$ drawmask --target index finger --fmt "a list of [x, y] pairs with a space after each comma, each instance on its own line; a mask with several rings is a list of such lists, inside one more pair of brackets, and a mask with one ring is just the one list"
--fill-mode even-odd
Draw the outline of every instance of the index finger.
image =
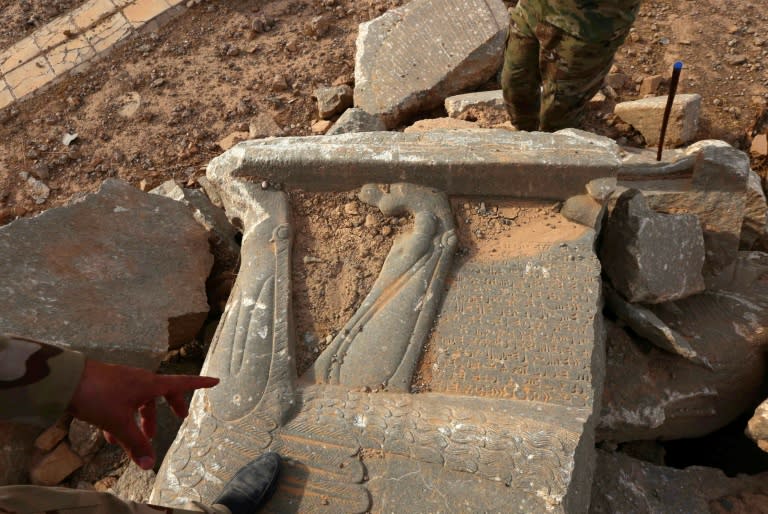
[[213, 387], [219, 383], [219, 378], [201, 376], [185, 375], [162, 375], [162, 396], [185, 393], [191, 391], [202, 388], [209, 388]]

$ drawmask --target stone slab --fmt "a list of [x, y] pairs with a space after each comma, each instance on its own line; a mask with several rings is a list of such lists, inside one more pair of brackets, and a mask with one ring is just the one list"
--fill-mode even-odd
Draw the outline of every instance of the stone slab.
[[359, 26], [355, 67], [355, 105], [370, 113], [382, 115], [388, 127], [395, 127], [408, 117], [420, 111], [441, 105], [446, 97], [472, 88], [489, 80], [501, 65], [508, 22], [507, 8], [501, 0], [415, 0]]
[[205, 284], [213, 259], [209, 251], [207, 235], [184, 206], [172, 200], [144, 193], [120, 181], [108, 180], [97, 193], [76, 204], [49, 210], [36, 217], [21, 219], [0, 228], [0, 332], [14, 333], [79, 350], [96, 359], [154, 369], [166, 353], [169, 345], [179, 345], [193, 338], [208, 313]]
[[449, 194], [476, 195], [505, 195], [521, 198], [564, 199], [583, 192], [586, 183], [595, 178], [616, 175], [619, 165], [618, 148], [613, 141], [576, 130], [567, 130], [554, 133], [523, 133], [481, 129], [472, 131], [457, 130], [407, 134], [392, 132], [353, 133], [322, 137], [295, 137], [243, 142], [210, 162], [209, 169], [229, 170], [233, 176], [263, 180], [309, 191], [345, 191], [370, 183], [388, 183], [405, 181], [437, 188]]
[[[449, 204], [442, 193], [411, 184], [365, 185], [358, 197], [388, 215], [412, 212], [414, 225], [397, 237], [368, 296], [313, 366], [332, 373], [319, 375], [315, 368], [296, 378], [290, 298], [291, 224], [286, 193], [237, 177], [237, 168], [212, 163], [207, 172], [210, 187], [216, 188], [230, 218], [243, 222], [242, 263], [233, 292], [201, 372], [222, 378], [217, 388], [196, 393], [184, 424], [158, 474], [151, 503], [173, 506], [192, 500], [209, 502], [240, 467], [269, 448], [282, 454], [285, 463], [276, 493], [263, 512], [461, 512], [472, 511], [535, 512], [586, 512], [594, 463], [594, 429], [603, 375], [600, 267], [594, 252], [594, 230], [578, 227], [566, 240], [542, 241], [533, 255], [503, 256], [497, 261], [484, 257], [450, 265], [456, 242]], [[413, 392], [413, 363], [418, 361], [435, 318], [440, 320], [422, 358], [439, 355], [426, 389], [432, 392]], [[359, 363], [360, 376], [343, 371], [369, 348], [387, 374]], [[444, 365], [441, 355], [460, 354], [460, 361]], [[440, 294], [448, 295], [440, 308]]]
[[598, 469], [592, 492], [592, 499], [589, 514], [610, 514], [621, 513], [644, 514], [681, 513], [710, 513], [714, 514], [763, 512], [768, 502], [768, 473], [728, 477], [720, 469], [692, 466], [683, 470], [651, 464], [622, 454], [598, 451]]

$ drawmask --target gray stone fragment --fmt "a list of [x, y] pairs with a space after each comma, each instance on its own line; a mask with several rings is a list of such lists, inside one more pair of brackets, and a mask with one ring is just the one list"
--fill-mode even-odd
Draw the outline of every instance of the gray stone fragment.
[[149, 192], [151, 193], [173, 199], [187, 206], [190, 210], [195, 220], [206, 230], [216, 262], [217, 271], [224, 269], [234, 269], [239, 261], [240, 247], [236, 240], [239, 231], [230, 223], [222, 209], [215, 206], [203, 192], [199, 190], [183, 188], [173, 180], [169, 180]]
[[332, 127], [325, 135], [334, 135], [347, 133], [366, 132], [386, 131], [386, 127], [380, 115], [374, 115], [368, 113], [362, 109], [356, 108], [349, 108], [342, 114]]
[[105, 444], [105, 440], [100, 429], [88, 423], [78, 419], [74, 419], [71, 423], [69, 429], [68, 438], [72, 450], [85, 460], [90, 460], [101, 448]]
[[592, 198], [598, 202], [603, 203], [607, 200], [617, 187], [617, 181], [616, 177], [606, 177], [592, 180], [586, 184], [586, 188], [587, 192]]
[[616, 289], [630, 302], [658, 303], [683, 298], [704, 290], [705, 286], [701, 271], [704, 263], [704, 243], [700, 224], [695, 216], [686, 214], [674, 215], [656, 213], [651, 210], [642, 194], [637, 190], [628, 190], [620, 196], [605, 226], [600, 251], [600, 257], [604, 271]]
[[740, 245], [740, 249], [747, 250], [755, 249], [768, 251], [768, 207], [766, 203], [766, 196], [763, 189], [760, 176], [751, 169], [748, 177], [744, 217], [741, 234]]
[[26, 179], [29, 187], [30, 195], [37, 205], [43, 204], [49, 198], [50, 194], [50, 188], [43, 182], [33, 177], [29, 177]]
[[605, 206], [600, 204], [588, 195], [579, 195], [570, 198], [565, 202], [561, 210], [561, 214], [566, 218], [577, 223], [590, 227], [599, 233], [603, 224], [607, 210]]
[[683, 470], [654, 465], [619, 453], [610, 453], [598, 450], [597, 471], [592, 490], [592, 498], [589, 514], [605, 514], [630, 513], [634, 514], [709, 513], [716, 514], [761, 512], [768, 501], [768, 473], [728, 477], [719, 469], [693, 466]]
[[768, 399], [758, 406], [749, 422], [746, 430], [746, 434], [755, 441], [762, 450], [768, 452]]
[[[616, 104], [614, 111], [621, 119], [635, 128], [645, 137], [648, 146], [658, 146], [660, 132], [663, 116], [667, 101], [667, 96], [658, 96]], [[701, 96], [697, 94], [677, 94], [673, 106], [665, 139], [665, 146], [675, 147], [690, 143], [694, 140], [698, 129], [701, 106]]]
[[616, 326], [611, 327], [608, 334], [608, 362], [602, 414], [598, 434], [599, 439], [618, 441], [691, 438], [703, 436], [724, 426], [763, 399], [761, 389], [767, 369], [764, 354], [768, 341], [768, 296], [764, 279], [768, 271], [768, 254], [757, 252], [742, 252], [728, 272], [709, 282], [706, 292], [677, 301], [648, 306], [649, 310], [673, 331], [685, 336], [693, 350], [712, 365], [710, 369], [656, 348], [641, 340], [634, 340], [630, 333]]
[[195, 221], [185, 206], [166, 198], [146, 194], [120, 181], [107, 180], [98, 192], [73, 205], [49, 210], [36, 217], [18, 220], [0, 229], [0, 332], [20, 334], [81, 351], [94, 359], [155, 369], [170, 346], [177, 346], [193, 339], [206, 317], [208, 309], [204, 286], [213, 261], [205, 232]]
[[497, 111], [500, 115], [506, 113], [506, 109], [502, 90], [496, 90], [494, 91], [489, 91], [470, 93], [453, 96], [447, 98], [444, 103], [448, 116], [454, 118], [459, 118], [469, 110], [473, 109], [492, 110]]
[[625, 173], [625, 165], [621, 167], [617, 188], [613, 195], [614, 201], [627, 187], [641, 190], [653, 210], [666, 213], [687, 213], [696, 215], [703, 227], [706, 252], [705, 275], [712, 276], [717, 274], [736, 258], [744, 216], [749, 165], [747, 155], [722, 141], [707, 140], [695, 143], [685, 150], [686, 157], [677, 158], [673, 167], [664, 166], [658, 169], [646, 168], [643, 174], [636, 164], [631, 171], [632, 175]]
[[369, 112], [382, 115], [388, 127], [393, 128], [415, 113], [441, 105], [446, 97], [476, 87], [491, 78], [501, 65], [509, 15], [502, 0], [415, 0], [359, 26], [355, 67], [355, 105]]
[[663, 350], [673, 353], [693, 362], [704, 365], [711, 368], [711, 364], [704, 358], [698, 355], [685, 337], [670, 328], [651, 311], [639, 305], [627, 302], [608, 284], [604, 284], [604, 293], [607, 305], [616, 316], [623, 321], [637, 334]]
[[318, 137], [295, 137], [243, 142], [212, 161], [213, 167], [230, 170], [233, 175], [282, 184], [310, 191], [346, 191], [370, 183], [410, 182], [442, 190], [449, 194], [482, 195], [508, 195], [520, 198], [540, 198], [562, 200], [583, 192], [585, 184], [595, 178], [615, 175], [619, 164], [618, 147], [612, 140], [569, 129], [555, 133], [521, 133], [502, 130], [454, 130], [409, 134], [394, 132], [377, 132]]
[[318, 114], [321, 119], [329, 119], [335, 115], [340, 113], [352, 106], [353, 100], [353, 89], [349, 86], [345, 84], [339, 86], [325, 87], [315, 90], [314, 95], [317, 100]]

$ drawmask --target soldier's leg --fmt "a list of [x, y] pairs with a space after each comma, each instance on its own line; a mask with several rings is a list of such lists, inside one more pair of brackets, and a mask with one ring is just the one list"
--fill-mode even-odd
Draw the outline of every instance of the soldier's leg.
[[629, 28], [612, 40], [602, 41], [585, 41], [570, 35], [557, 28], [547, 24], [541, 24], [537, 27], [541, 42], [541, 59], [540, 66], [543, 84], [542, 91], [541, 130], [554, 131], [565, 128], [580, 126], [584, 115], [586, 104], [598, 91], [611, 67], [615, 53], [628, 34]]
[[0, 488], [0, 513], [21, 514], [156, 514], [160, 513], [175, 514], [198, 514], [202, 512], [209, 514], [232, 514], [227, 508], [221, 505], [210, 507], [199, 505], [190, 505], [190, 509], [176, 509], [154, 506], [132, 502], [126, 502], [111, 494], [62, 488], [31, 486], [7, 486]]
[[539, 70], [539, 42], [536, 38], [531, 27], [532, 22], [528, 10], [528, 0], [520, 0], [510, 17], [510, 23], [501, 77], [501, 83], [505, 104], [510, 117], [511, 123], [521, 130], [532, 131], [538, 129], [541, 97], [541, 80]]

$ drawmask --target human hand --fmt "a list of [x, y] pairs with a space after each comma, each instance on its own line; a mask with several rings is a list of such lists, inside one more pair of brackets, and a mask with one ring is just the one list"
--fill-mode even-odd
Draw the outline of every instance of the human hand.
[[[150, 443], [156, 432], [156, 398], [163, 396], [175, 414], [182, 418], [187, 417], [188, 409], [184, 394], [199, 388], [209, 388], [218, 384], [219, 379], [210, 377], [179, 375], [159, 375], [142, 369], [87, 360], [82, 376], [68, 409], [71, 414], [102, 429], [108, 442], [120, 444], [135, 463], [145, 470], [153, 468], [155, 460], [154, 451]], [[136, 412], [140, 414], [140, 428], [136, 422]]]

